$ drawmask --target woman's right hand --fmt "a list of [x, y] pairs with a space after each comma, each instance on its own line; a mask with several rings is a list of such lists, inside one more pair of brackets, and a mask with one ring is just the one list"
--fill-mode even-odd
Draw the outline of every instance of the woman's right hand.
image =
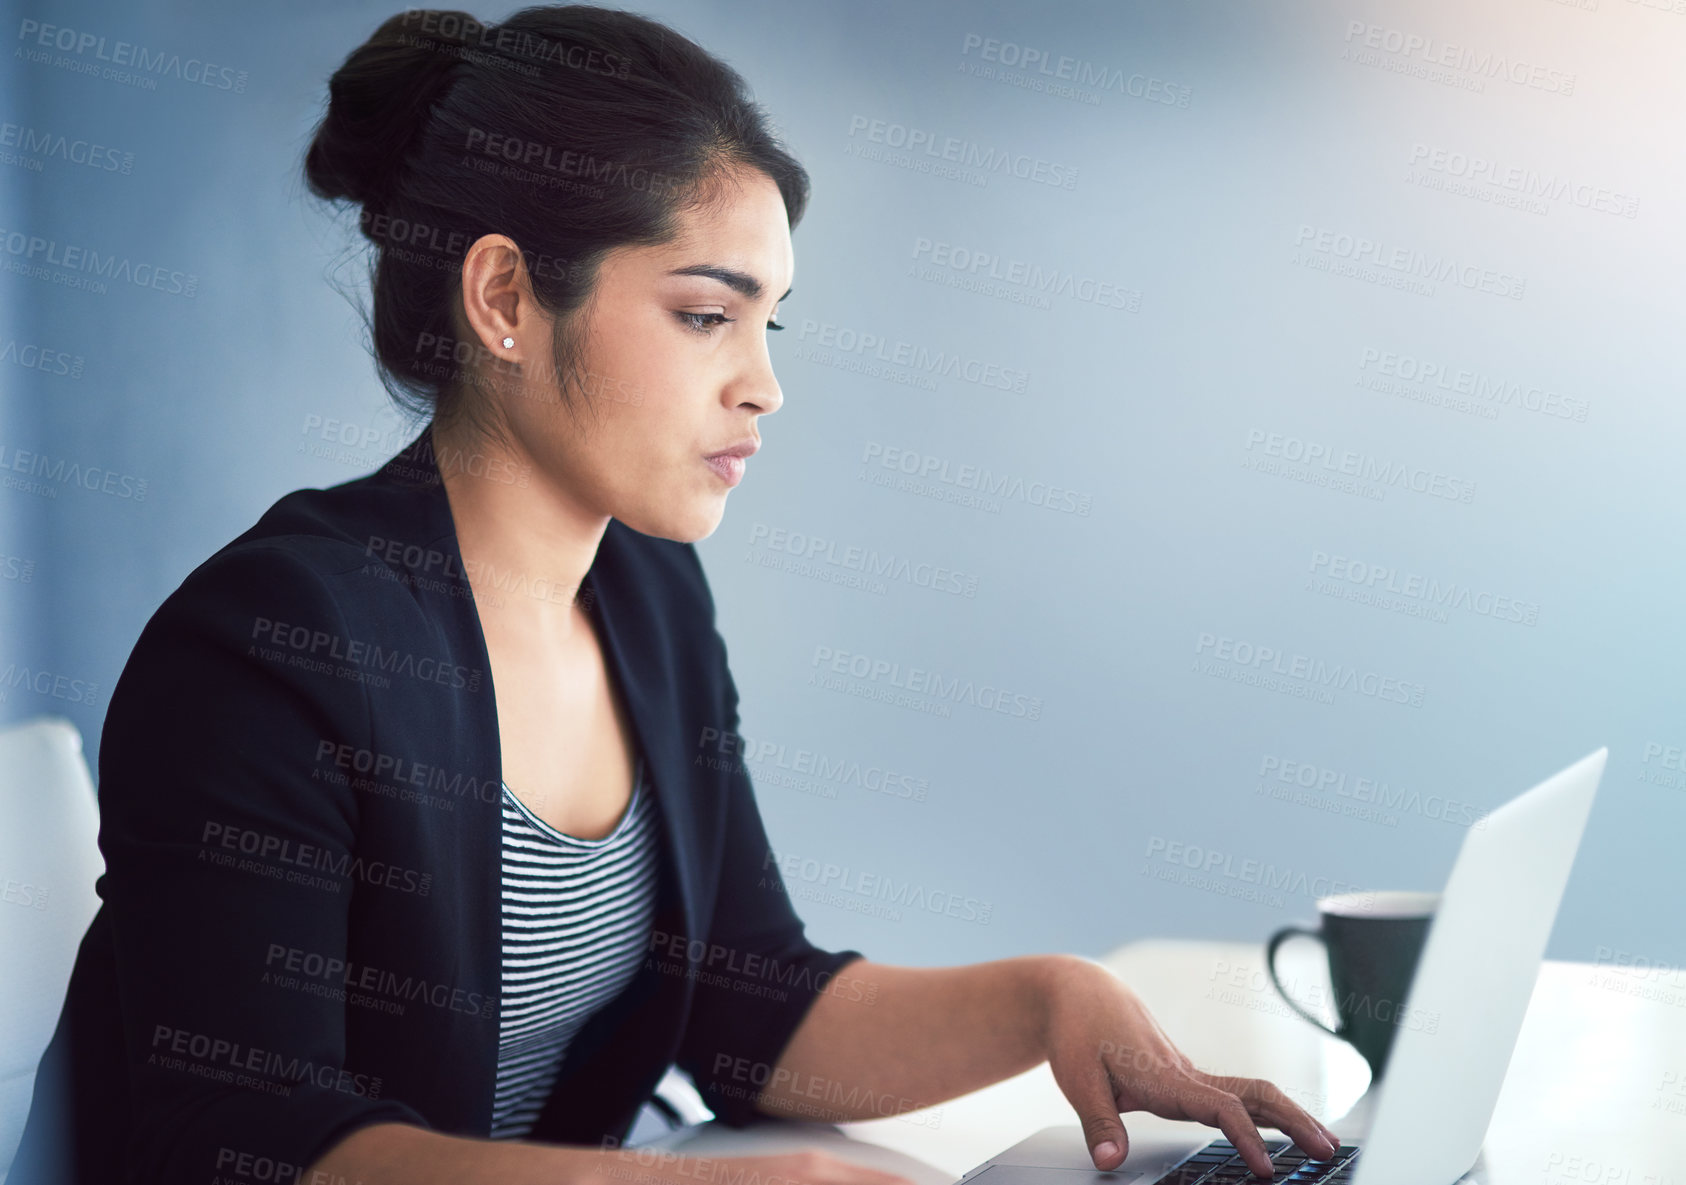
[[867, 1167], [816, 1149], [765, 1155], [721, 1157], [687, 1156], [658, 1148], [620, 1148], [596, 1153], [576, 1181], [578, 1185], [915, 1185], [910, 1179], [899, 1174]]

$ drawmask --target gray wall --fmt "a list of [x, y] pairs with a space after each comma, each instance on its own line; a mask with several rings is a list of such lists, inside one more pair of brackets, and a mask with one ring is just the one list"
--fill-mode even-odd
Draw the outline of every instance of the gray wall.
[[[1549, 952], [1561, 958], [1686, 962], [1675, 853], [1686, 819], [1682, 693], [1682, 212], [1685, 16], [1636, 0], [1039, 5], [661, 3], [648, 8], [741, 68], [816, 183], [775, 356], [787, 399], [719, 531], [702, 545], [741, 692], [763, 812], [815, 940], [893, 961], [941, 964], [1059, 948], [1091, 954], [1149, 935], [1261, 938], [1332, 887], [1438, 888], [1473, 818], [1601, 744], [1611, 761]], [[114, 474], [111, 491], [0, 489], [0, 663], [94, 685], [91, 698], [6, 686], [4, 720], [62, 712], [96, 745], [109, 691], [144, 620], [187, 572], [286, 492], [369, 472], [408, 437], [374, 377], [353, 310], [329, 282], [361, 277], [349, 216], [336, 221], [302, 194], [297, 166], [332, 70], [392, 6], [70, 3], [12, 14], [225, 67], [210, 87], [163, 75], [145, 89], [85, 72], [94, 50], [3, 61], [4, 122], [113, 148], [114, 171], [5, 146], [3, 228], [194, 276], [192, 296], [116, 282], [103, 293], [67, 287], [65, 269], [0, 277], [6, 342], [67, 354], [63, 375], [0, 359], [6, 465], [20, 448]], [[329, 448], [309, 427], [332, 418], [373, 440]], [[875, 553], [888, 574], [861, 577], [849, 549]], [[923, 798], [873, 789], [886, 769]], [[941, 688], [896, 691], [934, 670]]]

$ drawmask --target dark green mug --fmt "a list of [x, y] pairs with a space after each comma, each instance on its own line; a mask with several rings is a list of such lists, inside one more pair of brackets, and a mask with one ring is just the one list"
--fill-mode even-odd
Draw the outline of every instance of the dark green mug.
[[[1294, 1011], [1319, 1028], [1352, 1044], [1370, 1066], [1373, 1081], [1382, 1078], [1395, 1034], [1402, 1027], [1438, 1030], [1439, 1016], [1409, 1007], [1408, 998], [1415, 971], [1440, 895], [1432, 892], [1374, 891], [1319, 898], [1320, 927], [1287, 926], [1272, 934], [1266, 945], [1267, 970], [1278, 993]], [[1278, 950], [1288, 939], [1298, 936], [1319, 940], [1326, 950], [1336, 1027], [1332, 1029], [1295, 1000], [1279, 978], [1275, 964]]]

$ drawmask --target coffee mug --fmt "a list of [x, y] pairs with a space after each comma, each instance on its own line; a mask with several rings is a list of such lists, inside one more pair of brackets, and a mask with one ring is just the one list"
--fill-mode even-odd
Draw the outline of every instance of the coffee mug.
[[[1275, 989], [1295, 1012], [1321, 1029], [1352, 1044], [1370, 1066], [1373, 1081], [1381, 1079], [1396, 1032], [1402, 1027], [1437, 1029], [1439, 1018], [1408, 1007], [1407, 1000], [1417, 965], [1440, 895], [1434, 892], [1380, 891], [1343, 894], [1316, 900], [1321, 921], [1318, 930], [1288, 925], [1272, 935], [1266, 946], [1267, 969]], [[1298, 1003], [1281, 983], [1275, 966], [1278, 950], [1285, 941], [1298, 935], [1321, 941], [1326, 952], [1337, 1027], [1332, 1029]]]

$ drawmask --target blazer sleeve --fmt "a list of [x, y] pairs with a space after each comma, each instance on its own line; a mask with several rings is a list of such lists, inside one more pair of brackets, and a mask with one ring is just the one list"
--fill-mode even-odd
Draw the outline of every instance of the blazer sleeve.
[[345, 636], [345, 622], [322, 578], [296, 554], [277, 547], [243, 546], [221, 553], [196, 570], [149, 621], [133, 651], [109, 706], [100, 755], [101, 846], [108, 868], [99, 886], [110, 921], [132, 1101], [131, 1181], [154, 1183], [212, 1180], [227, 1149], [303, 1168], [354, 1128], [385, 1120], [428, 1126], [415, 1109], [380, 1097], [380, 1078], [348, 1063], [343, 1002], [263, 985], [266, 951], [278, 944], [345, 959], [351, 880], [299, 870], [341, 867], [356, 845], [357, 805], [348, 789], [311, 779], [319, 744], [368, 742], [369, 712], [362, 684], [336, 675], [334, 663], [312, 663], [300, 637]]
[[[858, 950], [822, 950], [807, 939], [771, 850], [744, 762], [734, 760], [727, 783], [726, 823], [716, 900], [677, 1064], [693, 1081], [706, 1105], [728, 1126], [739, 1127], [766, 1116], [754, 1106], [797, 1028], [822, 993], [870, 1005], [877, 989], [842, 970], [846, 963], [865, 957]], [[738, 693], [726, 664], [724, 640], [713, 631], [724, 690], [723, 716], [732, 735], [739, 727]]]

